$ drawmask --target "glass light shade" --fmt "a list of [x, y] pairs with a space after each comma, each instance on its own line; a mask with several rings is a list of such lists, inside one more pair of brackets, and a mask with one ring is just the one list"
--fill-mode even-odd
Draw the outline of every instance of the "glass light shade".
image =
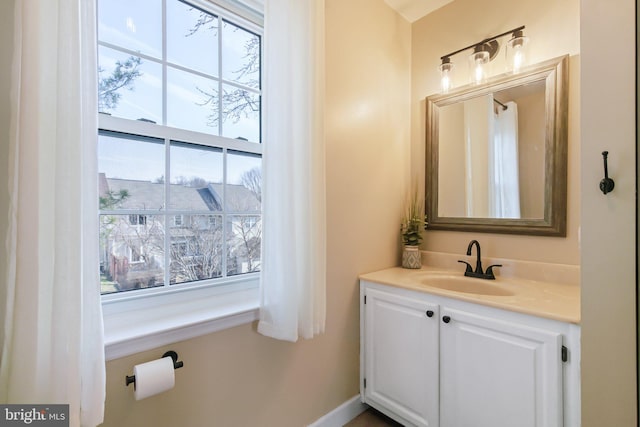
[[489, 52], [477, 49], [469, 56], [469, 60], [470, 76], [472, 82], [476, 84], [481, 84], [485, 82], [487, 77], [488, 72], [488, 68], [490, 56]]
[[442, 93], [448, 93], [448, 92], [452, 85], [452, 78], [454, 67], [453, 63], [450, 62], [449, 58], [445, 58], [440, 66], [438, 67], [441, 74], [441, 89]]
[[522, 35], [521, 30], [514, 33], [512, 38], [506, 43], [506, 58], [507, 68], [509, 72], [517, 73], [526, 65], [528, 49], [529, 38]]

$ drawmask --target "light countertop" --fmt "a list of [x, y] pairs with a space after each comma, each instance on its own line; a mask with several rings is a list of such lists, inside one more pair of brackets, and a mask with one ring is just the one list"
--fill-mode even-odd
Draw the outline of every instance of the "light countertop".
[[[361, 280], [447, 297], [479, 304], [575, 324], [580, 324], [580, 288], [577, 284], [573, 284], [526, 279], [514, 277], [496, 277], [496, 281], [474, 278], [466, 278], [470, 281], [487, 282], [496, 288], [505, 290], [513, 294], [505, 296], [458, 292], [428, 285], [429, 277], [444, 276], [457, 276], [464, 277], [463, 270], [451, 270], [438, 267], [424, 267], [418, 270], [414, 270], [396, 267], [360, 275]], [[468, 282], [472, 285], [476, 282]]]

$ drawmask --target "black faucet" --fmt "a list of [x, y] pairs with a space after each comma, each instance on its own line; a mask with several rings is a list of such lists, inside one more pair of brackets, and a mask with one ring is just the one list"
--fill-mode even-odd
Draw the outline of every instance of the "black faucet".
[[502, 265], [497, 264], [489, 266], [485, 272], [483, 272], [481, 257], [481, 250], [479, 242], [476, 240], [472, 240], [469, 244], [467, 250], [467, 256], [471, 255], [473, 246], [476, 245], [476, 253], [477, 257], [475, 271], [473, 270], [471, 265], [465, 261], [459, 260], [458, 262], [466, 264], [466, 270], [464, 274], [465, 276], [485, 279], [490, 280], [496, 280], [493, 271], [493, 267], [502, 267]]

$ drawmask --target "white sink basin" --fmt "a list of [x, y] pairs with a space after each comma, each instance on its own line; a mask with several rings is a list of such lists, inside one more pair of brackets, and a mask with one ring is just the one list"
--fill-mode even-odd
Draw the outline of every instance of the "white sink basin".
[[480, 295], [499, 296], [514, 296], [514, 292], [504, 286], [489, 280], [459, 276], [435, 274], [427, 274], [420, 279], [421, 283], [427, 286], [457, 292]]

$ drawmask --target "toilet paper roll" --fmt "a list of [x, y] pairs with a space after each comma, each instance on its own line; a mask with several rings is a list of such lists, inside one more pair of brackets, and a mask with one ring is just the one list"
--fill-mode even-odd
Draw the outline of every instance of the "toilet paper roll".
[[166, 357], [134, 366], [135, 384], [134, 396], [136, 400], [141, 400], [168, 390], [174, 387], [175, 381], [175, 377], [173, 361], [171, 357]]

